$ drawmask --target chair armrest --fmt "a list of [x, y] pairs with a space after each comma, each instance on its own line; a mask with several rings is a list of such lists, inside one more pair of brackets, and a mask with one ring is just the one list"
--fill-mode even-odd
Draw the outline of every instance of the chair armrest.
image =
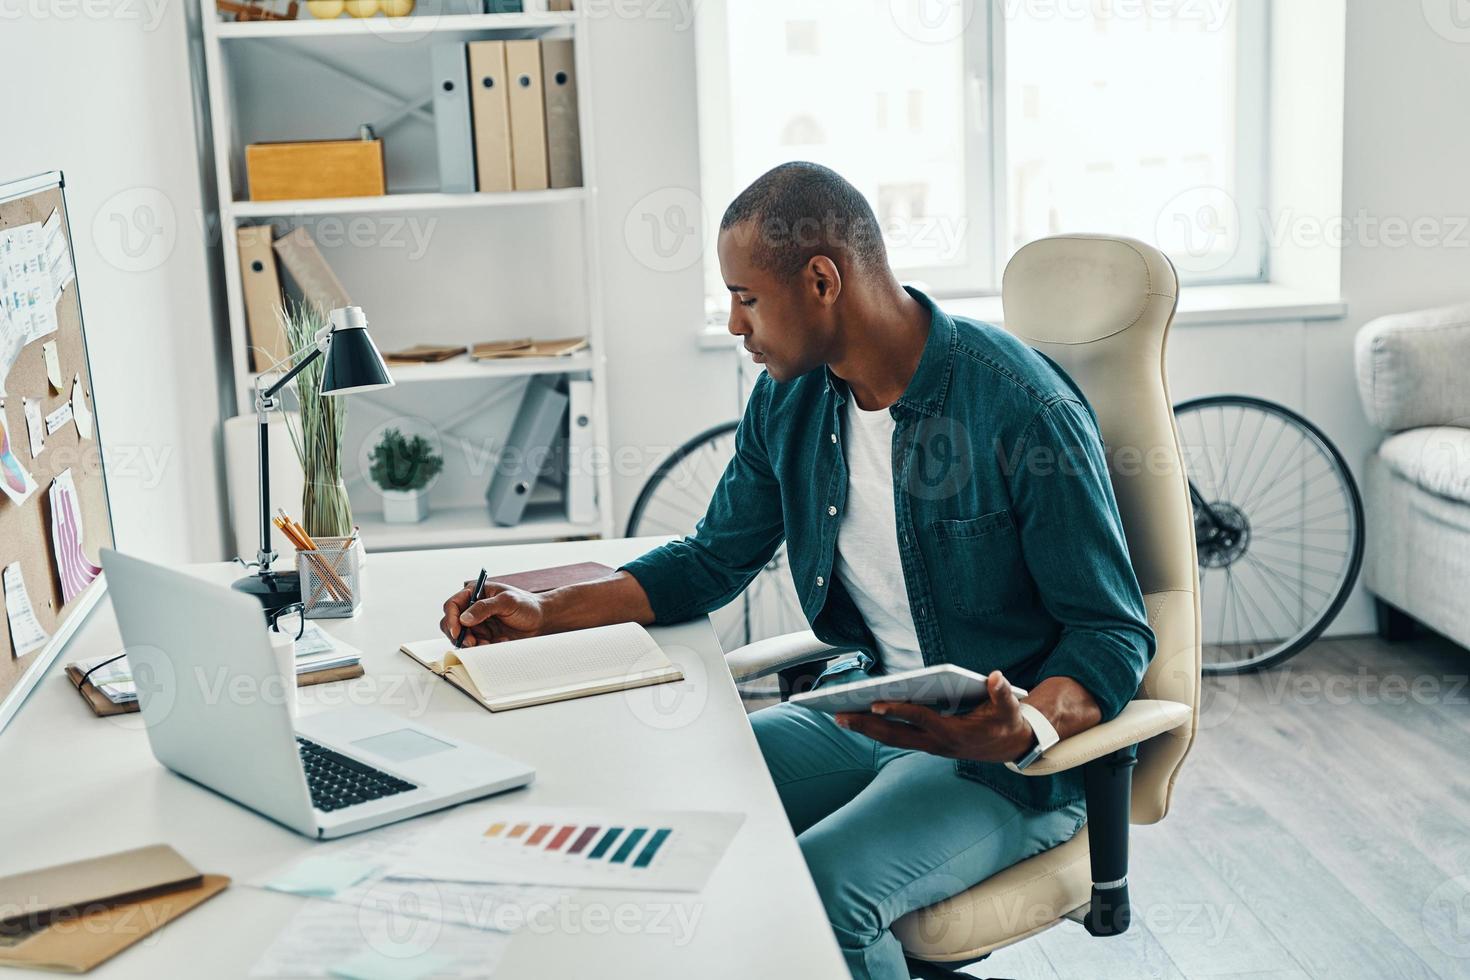
[[1059, 742], [1023, 771], [1026, 776], [1050, 775], [1069, 770], [1175, 728], [1188, 721], [1192, 711], [1189, 706], [1178, 702], [1140, 699], [1132, 701], [1114, 718]]
[[845, 649], [828, 645], [819, 640], [812, 631], [803, 631], [761, 640], [736, 649], [726, 654], [726, 662], [736, 682], [743, 682], [770, 675], [786, 668], [829, 658]]

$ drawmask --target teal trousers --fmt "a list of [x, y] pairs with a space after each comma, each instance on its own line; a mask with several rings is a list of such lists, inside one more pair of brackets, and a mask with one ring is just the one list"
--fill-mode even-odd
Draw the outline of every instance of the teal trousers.
[[830, 716], [786, 703], [752, 713], [751, 724], [849, 969], [856, 980], [909, 978], [901, 946], [889, 926], [904, 914], [957, 894], [1003, 869], [1071, 838], [1085, 822], [1085, 804], [1081, 801], [1048, 813], [1026, 810], [982, 784], [957, 776], [953, 760], [911, 750], [893, 748], [837, 726]]

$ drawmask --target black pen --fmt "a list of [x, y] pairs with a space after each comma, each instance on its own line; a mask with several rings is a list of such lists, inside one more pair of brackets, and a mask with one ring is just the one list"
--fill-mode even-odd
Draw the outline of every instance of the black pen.
[[[471, 607], [479, 598], [487, 578], [487, 571], [482, 566], [474, 590], [470, 598]], [[461, 628], [458, 636], [455, 641], [455, 647], [461, 649], [467, 628], [461, 623]]]

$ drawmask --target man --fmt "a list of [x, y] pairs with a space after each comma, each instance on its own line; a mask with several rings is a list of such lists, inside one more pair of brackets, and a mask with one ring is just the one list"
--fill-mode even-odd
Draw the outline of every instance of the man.
[[[914, 704], [876, 705], [871, 713], [832, 717], [784, 703], [752, 714], [752, 726], [854, 978], [909, 976], [891, 922], [1070, 838], [1086, 819], [1080, 773], [1032, 778], [1006, 768], [1038, 744], [1031, 708], [1064, 739], [1117, 714], [1135, 694], [1154, 647], [1112, 492], [1094, 416], [1079, 390], [1054, 363], [996, 327], [946, 315], [923, 293], [900, 286], [889, 268], [877, 221], [863, 197], [835, 172], [810, 163], [788, 163], [763, 175], [730, 205], [720, 225], [718, 259], [733, 300], [729, 328], [765, 369], [747, 405], [732, 459], [695, 534], [653, 550], [604, 579], [537, 596], [497, 586], [468, 608], [468, 589], [447, 600], [442, 628], [453, 637], [464, 625], [473, 644], [625, 621], [670, 623], [716, 609], [740, 593], [785, 538], [801, 607], [821, 640], [858, 651], [829, 665], [819, 684], [948, 662], [988, 674], [989, 702], [966, 714], [946, 717]], [[1010, 682], [1030, 690], [1024, 710]]]

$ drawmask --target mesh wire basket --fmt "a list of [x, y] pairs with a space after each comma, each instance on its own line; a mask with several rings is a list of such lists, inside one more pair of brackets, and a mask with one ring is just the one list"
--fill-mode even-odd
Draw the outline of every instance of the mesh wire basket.
[[306, 618], [343, 618], [351, 616], [360, 608], [362, 601], [362, 581], [360, 555], [355, 538], [349, 537], [316, 538], [317, 550], [297, 552], [297, 561], [304, 613]]

